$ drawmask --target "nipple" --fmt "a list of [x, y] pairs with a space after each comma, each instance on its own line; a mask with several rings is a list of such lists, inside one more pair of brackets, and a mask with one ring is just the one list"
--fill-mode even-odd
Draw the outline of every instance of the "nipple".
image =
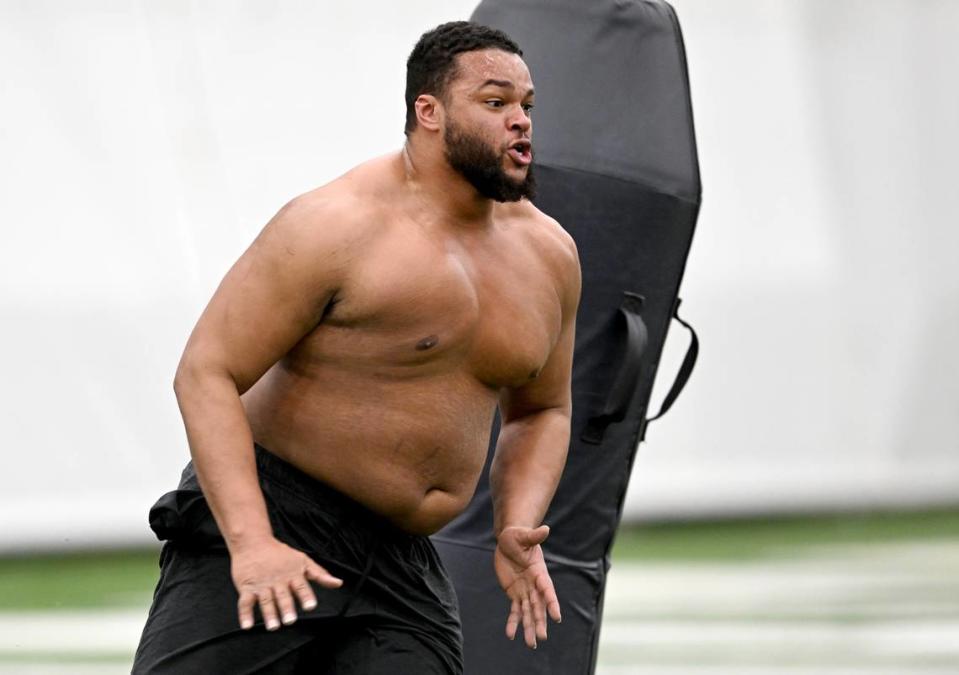
[[427, 350], [432, 348], [438, 344], [439, 340], [437, 335], [431, 335], [424, 338], [417, 343], [415, 347], [416, 350], [421, 351]]

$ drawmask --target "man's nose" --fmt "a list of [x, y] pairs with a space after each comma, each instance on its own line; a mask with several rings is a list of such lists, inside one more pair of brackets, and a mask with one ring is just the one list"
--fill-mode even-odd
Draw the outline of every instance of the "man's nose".
[[532, 121], [526, 111], [520, 108], [518, 112], [513, 115], [509, 122], [509, 127], [510, 131], [521, 131], [528, 134], [529, 130], [531, 129]]

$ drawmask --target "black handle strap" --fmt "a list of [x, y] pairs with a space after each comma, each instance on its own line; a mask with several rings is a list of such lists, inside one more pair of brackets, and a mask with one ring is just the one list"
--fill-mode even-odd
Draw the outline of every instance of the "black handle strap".
[[692, 326], [679, 317], [678, 313], [681, 299], [677, 298], [673, 313], [673, 317], [687, 329], [691, 335], [690, 343], [683, 361], [675, 379], [669, 391], [663, 401], [660, 411], [653, 417], [647, 419], [647, 424], [663, 416], [670, 408], [684, 388], [689, 379], [695, 365], [698, 356], [699, 348], [698, 336]]
[[624, 299], [618, 309], [626, 324], [626, 342], [618, 374], [601, 413], [588, 419], [586, 427], [581, 436], [583, 443], [600, 444], [607, 428], [610, 424], [624, 420], [632, 398], [637, 388], [641, 371], [641, 360], [648, 343], [648, 330], [640, 314], [645, 301], [643, 296], [629, 292], [624, 292]]

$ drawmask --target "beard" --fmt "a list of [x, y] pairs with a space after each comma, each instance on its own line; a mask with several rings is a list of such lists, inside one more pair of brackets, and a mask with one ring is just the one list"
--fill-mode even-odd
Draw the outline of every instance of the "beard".
[[518, 181], [510, 177], [502, 167], [503, 155], [496, 152], [482, 138], [463, 129], [449, 119], [444, 135], [446, 158], [451, 167], [463, 176], [481, 195], [499, 202], [514, 202], [524, 198], [532, 200], [535, 195], [535, 179], [532, 164], [528, 165], [525, 178]]

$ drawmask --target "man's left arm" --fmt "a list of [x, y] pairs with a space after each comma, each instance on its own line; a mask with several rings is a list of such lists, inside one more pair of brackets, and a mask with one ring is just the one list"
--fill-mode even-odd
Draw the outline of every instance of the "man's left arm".
[[524, 386], [502, 391], [499, 404], [502, 424], [490, 473], [497, 547], [494, 559], [498, 579], [512, 602], [506, 628], [507, 637], [513, 639], [521, 621], [526, 645], [535, 649], [537, 639], [547, 639], [546, 614], [558, 622], [561, 618], [559, 604], [544, 561], [541, 545], [550, 531], [542, 522], [565, 465], [570, 433], [571, 401], [571, 370], [574, 344], [575, 320], [581, 284], [579, 263], [573, 241], [567, 238], [567, 248], [558, 268], [562, 322], [560, 335], [546, 363], [537, 378]]

